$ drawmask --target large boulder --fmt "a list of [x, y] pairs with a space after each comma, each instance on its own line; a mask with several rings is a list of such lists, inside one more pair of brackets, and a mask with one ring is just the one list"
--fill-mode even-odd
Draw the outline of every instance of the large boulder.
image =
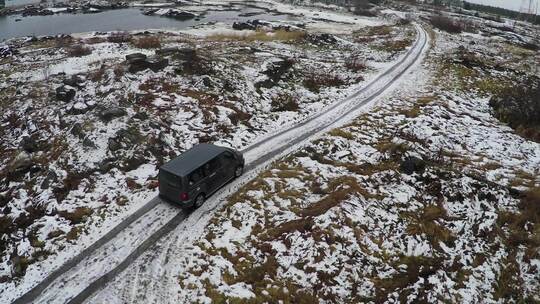
[[128, 64], [134, 64], [132, 63], [142, 62], [146, 61], [147, 57], [145, 54], [139, 53], [133, 53], [125, 56], [126, 60]]
[[262, 27], [271, 27], [271, 24], [267, 22], [255, 19], [256, 20], [249, 20], [245, 22], [234, 22], [232, 27], [236, 30], [256, 30]]
[[75, 136], [76, 136], [81, 139], [85, 138], [86, 135], [81, 124], [77, 122], [74, 124], [73, 125], [71, 129], [70, 128], [70, 133]]
[[39, 148], [37, 142], [29, 136], [23, 136], [23, 137], [20, 143], [21, 148], [25, 151], [29, 153], [35, 152], [38, 151]]
[[8, 45], [0, 45], [0, 58], [9, 57], [14, 55], [18, 53], [18, 51], [12, 47]]
[[161, 70], [162, 70], [169, 65], [169, 60], [167, 59], [161, 59], [159, 60], [150, 61], [148, 62], [148, 66], [153, 72], [157, 72]]
[[108, 141], [108, 149], [111, 151], [116, 151], [121, 149], [122, 147], [122, 145], [119, 139], [115, 138], [109, 138]]
[[23, 151], [20, 151], [15, 157], [12, 161], [9, 166], [10, 171], [14, 172], [17, 171], [23, 171], [29, 169], [32, 165], [33, 163], [30, 156], [27, 152]]
[[141, 144], [145, 139], [136, 128], [128, 128], [126, 129], [122, 129], [118, 131], [114, 137], [108, 139], [108, 146], [109, 150], [114, 151], [112, 152], [122, 149], [131, 149], [134, 145]]
[[168, 11], [161, 15], [163, 16], [177, 19], [182, 20], [188, 20], [197, 17], [197, 15], [193, 13], [185, 11], [173, 9], [169, 9]]
[[92, 107], [88, 106], [85, 102], [79, 101], [77, 102], [75, 102], [67, 111], [67, 113], [75, 115], [79, 115], [84, 114], [89, 111]]
[[67, 78], [64, 79], [63, 82], [65, 85], [72, 87], [81, 88], [83, 87], [86, 80], [86, 78], [82, 76], [78, 75], [72, 75], [71, 77]]
[[408, 175], [412, 175], [414, 173], [422, 174], [425, 170], [426, 166], [426, 164], [423, 160], [416, 157], [409, 157], [404, 160], [400, 163], [400, 168], [402, 172]]
[[102, 110], [99, 114], [100, 117], [103, 121], [108, 122], [115, 118], [120, 117], [121, 117], [127, 114], [127, 113], [124, 109], [117, 107], [113, 107], [106, 109]]
[[137, 61], [132, 63], [131, 63], [128, 68], [128, 72], [133, 74], [138, 72], [143, 71], [149, 68], [150, 66], [149, 62], [145, 61]]
[[61, 86], [56, 89], [56, 98], [61, 101], [68, 102], [72, 100], [75, 97], [76, 93], [75, 89], [72, 88], [68, 86]]
[[25, 175], [26, 173], [30, 172], [34, 173], [40, 170], [39, 166], [35, 165], [31, 157], [28, 153], [24, 151], [20, 151], [7, 166], [7, 180], [10, 181], [17, 180], [21, 177]]
[[306, 37], [307, 41], [308, 41], [314, 44], [323, 45], [327, 44], [332, 45], [337, 43], [338, 41], [335, 36], [325, 33], [321, 33], [323, 34], [308, 34]]
[[52, 184], [57, 182], [58, 181], [58, 177], [54, 170], [49, 170], [46, 177], [41, 184], [41, 189], [48, 189]]

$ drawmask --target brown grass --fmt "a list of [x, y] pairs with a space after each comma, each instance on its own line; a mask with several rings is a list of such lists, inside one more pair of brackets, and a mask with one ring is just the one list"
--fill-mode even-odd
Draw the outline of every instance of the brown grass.
[[115, 76], [115, 78], [117, 81], [121, 79], [125, 74], [125, 69], [123, 65], [119, 64], [118, 64], [114, 67], [113, 71]]
[[297, 231], [301, 233], [305, 232], [310, 231], [314, 224], [313, 219], [309, 218], [299, 218], [301, 219], [292, 220], [281, 224], [276, 227], [267, 230], [265, 235], [262, 236], [265, 241], [275, 240], [279, 238], [284, 235], [288, 235]]
[[330, 74], [313, 74], [313, 73], [306, 76], [303, 81], [303, 85], [309, 90], [315, 93], [319, 93], [322, 88], [329, 87], [338, 87], [343, 85], [346, 83], [339, 76]]
[[523, 281], [521, 278], [520, 273], [521, 273], [519, 265], [516, 261], [515, 254], [510, 254], [507, 258], [503, 259], [503, 263], [496, 281], [495, 288], [494, 298], [498, 300], [504, 299], [503, 303], [504, 302], [510, 302], [517, 301], [517, 303], [533, 303], [535, 302], [524, 299], [523, 294]]
[[328, 189], [324, 191], [329, 194], [328, 195], [298, 212], [299, 215], [305, 217], [313, 217], [321, 215], [325, 213], [330, 209], [338, 205], [351, 195], [360, 194], [365, 198], [369, 198], [380, 199], [380, 196], [369, 193], [359, 185], [354, 177], [350, 176], [342, 176], [328, 181]]
[[161, 43], [159, 37], [155, 36], [146, 36], [148, 37], [143, 37], [136, 39], [132, 39], [131, 41], [134, 46], [138, 48], [147, 49], [152, 49], [159, 48], [161, 47]]
[[395, 40], [385, 41], [380, 48], [382, 50], [393, 53], [400, 52], [404, 50], [411, 45], [412, 41], [408, 39], [404, 39], [402, 40]]
[[131, 35], [127, 32], [115, 32], [117, 33], [112, 33], [111, 35], [107, 37], [107, 41], [109, 42], [116, 43], [126, 43], [131, 41]]
[[379, 26], [367, 27], [367, 29], [364, 33], [365, 36], [383, 36], [390, 35], [392, 32], [392, 26], [384, 25]]
[[297, 101], [296, 101], [295, 97], [290, 94], [286, 93], [281, 93], [277, 95], [272, 97], [271, 108], [272, 106], [272, 111], [279, 111], [277, 112], [286, 111], [297, 111], [299, 110], [299, 106]]
[[306, 33], [302, 31], [292, 31], [278, 30], [274, 32], [270, 32], [259, 30], [252, 33], [246, 35], [242, 34], [219, 34], [211, 35], [207, 38], [211, 40], [222, 41], [244, 41], [248, 42], [253, 41], [291, 41], [304, 39], [306, 37]]
[[[507, 238], [507, 243], [513, 248], [514, 248], [520, 245], [525, 245], [531, 247], [535, 247], [540, 246], [540, 188], [532, 188], [521, 195], [519, 207], [519, 212], [515, 213], [505, 212], [499, 212], [498, 225], [502, 227], [506, 225], [511, 232]], [[528, 224], [532, 225], [531, 229], [527, 229]]]
[[[396, 291], [399, 293], [398, 301], [403, 303], [407, 302], [407, 297], [412, 291], [407, 288], [411, 286], [420, 280], [420, 278], [426, 278], [442, 268], [442, 262], [440, 259], [421, 256], [402, 256], [393, 264], [397, 266], [405, 264], [406, 268], [390, 278], [381, 279], [377, 278], [372, 279], [376, 289], [375, 303], [382, 303], [388, 300], [388, 295]], [[430, 284], [423, 284], [415, 298], [420, 303], [427, 303], [426, 293], [430, 288]]]
[[87, 207], [78, 207], [73, 211], [59, 211], [58, 214], [62, 217], [68, 220], [73, 224], [78, 224], [83, 222], [89, 216], [93, 213], [93, 210]]
[[355, 138], [353, 134], [350, 132], [346, 131], [342, 129], [332, 129], [328, 134], [332, 136], [346, 138], [344, 139], [352, 140]]
[[440, 242], [448, 243], [454, 242], [455, 237], [451, 231], [437, 222], [439, 219], [443, 219], [447, 217], [446, 211], [442, 206], [434, 205], [428, 205], [423, 209], [421, 213], [415, 212], [404, 213], [405, 217], [409, 218], [410, 222], [407, 228], [407, 233], [414, 235], [424, 235], [435, 248], [440, 248]]

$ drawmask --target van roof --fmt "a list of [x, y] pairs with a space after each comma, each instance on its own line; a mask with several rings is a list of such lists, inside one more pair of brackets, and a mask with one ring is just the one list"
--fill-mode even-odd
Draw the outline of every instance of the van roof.
[[225, 151], [229, 149], [211, 144], [202, 143], [194, 146], [177, 157], [164, 164], [161, 168], [169, 172], [179, 176], [186, 176], [194, 170], [212, 159], [216, 156]]

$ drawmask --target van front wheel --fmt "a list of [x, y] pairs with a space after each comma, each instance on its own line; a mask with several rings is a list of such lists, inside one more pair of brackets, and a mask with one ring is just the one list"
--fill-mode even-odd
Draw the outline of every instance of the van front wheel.
[[205, 200], [205, 198], [203, 194], [200, 194], [196, 197], [195, 202], [195, 208], [198, 208], [202, 206]]
[[237, 178], [241, 176], [243, 172], [243, 166], [237, 166], [235, 170], [235, 178]]

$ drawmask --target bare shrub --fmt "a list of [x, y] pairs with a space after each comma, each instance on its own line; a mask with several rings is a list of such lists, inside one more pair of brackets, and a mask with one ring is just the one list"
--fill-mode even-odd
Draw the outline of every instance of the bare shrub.
[[272, 107], [272, 111], [296, 111], [300, 108], [297, 102], [293, 96], [289, 94], [285, 93], [282, 93], [275, 96], [272, 99], [271, 105]]
[[56, 38], [55, 43], [55, 44], [57, 48], [65, 48], [72, 44], [73, 42], [73, 38], [70, 36], [63, 36]]
[[107, 39], [103, 37], [91, 37], [89, 38], [84, 40], [84, 43], [89, 44], [94, 44], [103, 43], [107, 41]]
[[430, 23], [436, 28], [445, 31], [449, 33], [460, 33], [464, 31], [462, 24], [451, 18], [445, 16], [437, 15], [433, 15], [430, 19]]
[[252, 115], [243, 111], [239, 110], [232, 113], [228, 115], [228, 116], [231, 121], [231, 122], [233, 125], [237, 125], [241, 122], [243, 122], [245, 123], [251, 119]]
[[493, 110], [495, 117], [504, 122], [509, 124], [513, 128], [517, 130], [520, 135], [538, 142], [540, 142], [540, 102], [540, 79], [535, 76], [524, 81], [519, 85], [506, 88], [492, 97], [489, 103]]
[[116, 43], [126, 43], [131, 41], [131, 36], [129, 33], [125, 32], [116, 32], [107, 37], [107, 41], [109, 42]]
[[68, 220], [73, 224], [78, 224], [82, 222], [89, 216], [93, 213], [93, 210], [87, 207], [76, 207], [74, 211], [68, 212], [70, 211], [60, 211], [59, 214], [62, 217]]
[[105, 65], [101, 65], [99, 69], [94, 71], [95, 72], [90, 73], [89, 77], [90, 79], [91, 80], [95, 82], [100, 82], [104, 78], [106, 71], [106, 67]]
[[125, 73], [125, 69], [123, 65], [119, 64], [115, 66], [113, 70], [115, 77], [116, 80], [119, 80]]
[[83, 44], [78, 44], [68, 49], [68, 56], [73, 57], [80, 57], [84, 56], [89, 55], [92, 53], [92, 50], [86, 46], [82, 45]]
[[155, 36], [147, 36], [149, 37], [144, 37], [137, 39], [132, 39], [132, 43], [135, 47], [145, 49], [161, 48], [161, 43], [159, 38]]
[[350, 70], [356, 72], [360, 72], [366, 70], [367, 68], [366, 62], [362, 59], [356, 56], [352, 56], [345, 60], [345, 67]]
[[340, 78], [336, 75], [326, 74], [310, 74], [304, 79], [303, 84], [307, 89], [315, 93], [319, 93], [321, 88], [328, 87], [338, 87], [346, 83]]
[[294, 41], [303, 39], [306, 37], [306, 33], [303, 31], [299, 31], [277, 30], [273, 32], [258, 30], [254, 32], [247, 34], [240, 33], [226, 34], [215, 34], [208, 37], [210, 40], [227, 41], [279, 41]]

